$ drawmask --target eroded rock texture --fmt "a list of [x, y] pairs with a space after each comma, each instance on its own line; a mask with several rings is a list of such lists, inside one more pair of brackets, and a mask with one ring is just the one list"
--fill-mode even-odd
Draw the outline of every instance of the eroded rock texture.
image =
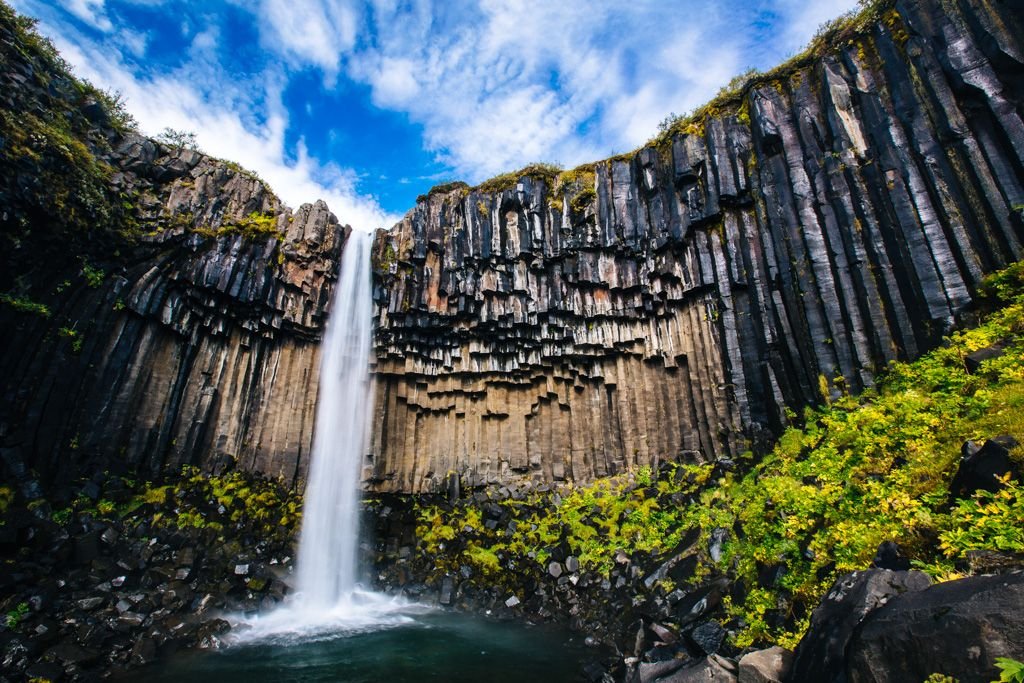
[[[0, 374], [3, 378], [3, 441], [9, 457], [24, 460], [47, 478], [81, 468], [82, 461], [109, 466], [112, 462], [151, 474], [186, 464], [203, 465], [222, 455], [237, 456], [242, 466], [294, 481], [304, 475], [311, 440], [317, 392], [318, 343], [345, 232], [322, 202], [291, 212], [261, 182], [231, 166], [190, 151], [173, 150], [130, 135], [116, 150], [125, 189], [138, 198], [139, 226], [148, 231], [114, 263], [80, 261], [94, 272], [91, 282], [58, 260], [52, 273], [34, 272], [33, 281], [53, 283], [36, 296], [51, 306], [50, 318], [5, 313], [16, 332], [0, 338]], [[244, 233], [252, 215], [262, 216], [269, 234]]]
[[376, 415], [368, 487], [381, 490], [437, 490], [451, 475], [473, 485], [524, 478], [579, 481], [662, 459], [706, 460], [736, 455], [785, 422], [784, 412], [846, 389], [859, 392], [891, 359], [912, 357], [938, 341], [973, 303], [981, 276], [1022, 256], [1024, 188], [1024, 25], [1019, 4], [977, 0], [933, 2], [901, 1], [869, 33], [783, 78], [752, 88], [736, 113], [713, 115], [701, 126], [627, 158], [607, 160], [556, 184], [527, 176], [497, 191], [456, 189], [429, 195], [377, 242]]

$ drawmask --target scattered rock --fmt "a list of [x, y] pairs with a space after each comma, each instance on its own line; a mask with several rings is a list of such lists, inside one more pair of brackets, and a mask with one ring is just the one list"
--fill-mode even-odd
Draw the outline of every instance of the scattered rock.
[[910, 560], [904, 556], [898, 544], [892, 541], [886, 541], [880, 544], [872, 563], [872, 568], [887, 569], [894, 571], [904, 571], [910, 569]]
[[778, 646], [748, 653], [741, 658], [738, 663], [738, 683], [782, 683], [786, 680], [793, 663], [794, 655], [791, 651]]
[[977, 373], [981, 365], [985, 361], [995, 359], [1004, 355], [1006, 347], [1004, 343], [999, 342], [988, 347], [983, 348], [968, 354], [964, 358], [964, 364], [968, 372], [972, 374]]
[[717, 621], [708, 621], [699, 625], [690, 632], [688, 636], [695, 646], [707, 655], [712, 655], [718, 652], [727, 634], [724, 628]]

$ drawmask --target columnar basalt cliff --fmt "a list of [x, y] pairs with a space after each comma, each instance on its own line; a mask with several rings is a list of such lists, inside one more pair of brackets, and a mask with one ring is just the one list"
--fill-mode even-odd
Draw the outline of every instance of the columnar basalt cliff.
[[707, 460], [734, 457], [786, 423], [785, 412], [847, 390], [860, 392], [891, 359], [913, 357], [934, 344], [970, 309], [982, 274], [1021, 258], [1024, 235], [1024, 15], [1015, 3], [974, 0], [939, 2], [901, 0], [865, 29], [834, 35], [832, 48], [752, 85], [635, 153], [558, 175], [539, 167], [471, 189], [459, 183], [434, 190], [376, 244], [376, 414], [367, 487], [400, 491], [434, 491], [457, 478], [469, 486], [523, 479], [582, 481], [661, 459]]
[[0, 339], [0, 446], [8, 471], [26, 477], [30, 469], [49, 481], [108, 468], [137, 470], [148, 476], [186, 464], [209, 465], [226, 456], [237, 457], [241, 466], [297, 483], [304, 475], [312, 436], [317, 387], [318, 343], [346, 231], [321, 201], [292, 212], [257, 178], [236, 166], [179, 146], [154, 142], [116, 124], [102, 94], [69, 77], [51, 49], [20, 29], [4, 7], [0, 77], [4, 129], [0, 144], [3, 154], [2, 215], [5, 246], [0, 277], [0, 326], [6, 332]]

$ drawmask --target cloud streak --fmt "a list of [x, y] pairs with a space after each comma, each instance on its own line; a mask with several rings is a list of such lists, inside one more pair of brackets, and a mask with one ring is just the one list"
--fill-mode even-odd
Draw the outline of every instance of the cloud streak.
[[[744, 0], [659, 2], [502, 0], [305, 0], [300, 8], [287, 0], [212, 0], [200, 7], [167, 0], [62, 0], [64, 14], [41, 0], [14, 0], [19, 9], [43, 18], [46, 31], [81, 75], [100, 85], [121, 90], [144, 130], [154, 134], [166, 127], [196, 131], [199, 144], [211, 154], [234, 160], [260, 173], [290, 205], [324, 197], [342, 220], [367, 229], [395, 220], [366, 189], [366, 181], [391, 177], [395, 188], [431, 177], [477, 181], [539, 160], [571, 166], [635, 148], [656, 133], [658, 123], [671, 112], [684, 113], [705, 102], [735, 75], [750, 66], [769, 68], [803, 46], [819, 24], [852, 8], [856, 0]], [[386, 148], [389, 138], [373, 139], [378, 130], [358, 127], [373, 118], [346, 117], [345, 103], [327, 115], [325, 140], [348, 140], [346, 144], [315, 146], [303, 128], [314, 112], [307, 100], [294, 112], [284, 105], [289, 84], [319, 73], [320, 95], [363, 89], [366, 107], [399, 115], [417, 131], [419, 148], [382, 169], [351, 168], [351, 161], [330, 156], [356, 152], [352, 139]], [[188, 43], [186, 51], [159, 69], [146, 56], [166, 38], [126, 23], [124, 8], [142, 5], [162, 14], [175, 33], [179, 25]], [[247, 15], [251, 33], [241, 36], [229, 16]], [[245, 40], [260, 50], [236, 57]]]

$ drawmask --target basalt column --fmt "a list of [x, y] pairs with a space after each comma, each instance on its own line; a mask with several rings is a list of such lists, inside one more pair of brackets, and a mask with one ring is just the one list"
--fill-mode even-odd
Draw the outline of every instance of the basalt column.
[[1022, 257], [1024, 197], [1024, 21], [1012, 2], [900, 2], [875, 24], [747, 89], [737, 101], [636, 152], [555, 176], [538, 170], [473, 188], [455, 185], [433, 191], [376, 243], [376, 422], [367, 477], [371, 490], [435, 491], [456, 477], [469, 486], [523, 479], [580, 481], [663, 459], [707, 460], [737, 455], [786, 423], [785, 412], [845, 391], [859, 392], [892, 359], [913, 357], [939, 341], [973, 304], [983, 275]]

